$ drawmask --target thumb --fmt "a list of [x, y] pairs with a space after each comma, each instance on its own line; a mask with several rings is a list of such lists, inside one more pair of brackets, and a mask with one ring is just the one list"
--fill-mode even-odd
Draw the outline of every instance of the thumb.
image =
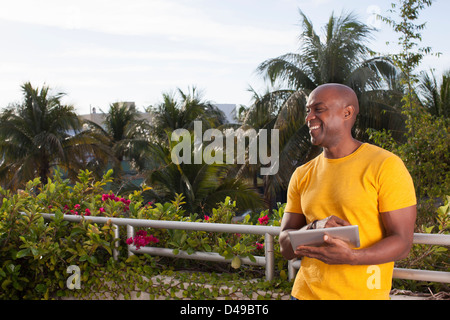
[[334, 238], [326, 234], [325, 233], [323, 240], [324, 238], [324, 242], [327, 244], [334, 244], [335, 240], [334, 242]]

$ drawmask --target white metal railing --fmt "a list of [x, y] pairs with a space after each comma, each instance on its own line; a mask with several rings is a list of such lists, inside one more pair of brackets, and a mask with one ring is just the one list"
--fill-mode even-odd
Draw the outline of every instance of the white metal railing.
[[[74, 222], [78, 222], [82, 219], [88, 220], [94, 223], [106, 224], [109, 220], [113, 225], [120, 226], [127, 226], [127, 238], [134, 237], [134, 228], [137, 227], [163, 229], [172, 229], [230, 233], [253, 234], [264, 235], [265, 243], [264, 242], [265, 256], [255, 256], [256, 263], [247, 258], [240, 259], [244, 264], [265, 266], [266, 280], [272, 280], [274, 275], [274, 236], [278, 236], [280, 232], [280, 227], [247, 225], [241, 224], [228, 224], [153, 220], [124, 218], [104, 217], [93, 216], [85, 217], [74, 215], [64, 215], [64, 220]], [[217, 253], [211, 252], [201, 252], [197, 251], [192, 254], [182, 251], [175, 255], [173, 249], [153, 247], [141, 247], [138, 251], [134, 245], [128, 245], [128, 255], [143, 253], [152, 255], [183, 258], [187, 259], [222, 262], [231, 262], [231, 259], [226, 259]], [[450, 283], [450, 272], [394, 268], [393, 278], [437, 282]], [[450, 246], [450, 235], [436, 234], [427, 234], [415, 233], [413, 243], [431, 245]], [[301, 260], [290, 260], [288, 264], [288, 268], [289, 280], [295, 276], [296, 270], [300, 268]], [[55, 214], [42, 213], [43, 219], [53, 219]], [[118, 252], [117, 247], [113, 251], [114, 260], [118, 258]], [[119, 239], [119, 228], [115, 228], [115, 238]]]
[[[137, 227], [163, 229], [172, 229], [230, 233], [251, 234], [264, 235], [264, 240], [265, 256], [255, 256], [256, 263], [252, 261], [248, 258], [241, 258], [242, 263], [253, 265], [265, 266], [266, 280], [273, 280], [275, 263], [274, 256], [274, 236], [279, 235], [279, 227], [267, 226], [259, 226], [239, 224], [229, 224], [190, 222], [155, 220], [120, 218], [91, 216], [87, 217], [83, 217], [78, 215], [64, 215], [64, 220], [74, 222], [78, 222], [82, 219], [88, 220], [95, 223], [106, 224], [109, 220], [114, 226], [127, 226], [127, 238], [134, 237], [134, 228]], [[175, 255], [172, 249], [152, 247], [141, 247], [138, 251], [134, 245], [128, 245], [128, 254], [145, 253], [152, 255], [156, 255], [198, 260], [222, 262], [231, 262], [231, 259], [226, 259], [217, 253], [211, 252], [201, 252], [197, 251], [192, 254], [182, 251]], [[55, 214], [42, 213], [43, 219], [52, 219]], [[113, 256], [116, 260], [118, 256], [117, 247], [113, 251]], [[115, 238], [119, 238], [119, 228], [115, 228]]]

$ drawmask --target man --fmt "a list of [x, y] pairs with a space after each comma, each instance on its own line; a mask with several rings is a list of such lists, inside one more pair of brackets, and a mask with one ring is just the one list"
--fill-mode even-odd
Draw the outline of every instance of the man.
[[[323, 147], [322, 154], [300, 167], [293, 174], [289, 185], [287, 203], [282, 221], [280, 237], [281, 252], [286, 259], [302, 258], [301, 265], [292, 290], [292, 297], [298, 299], [389, 299], [394, 261], [405, 258], [408, 254], [412, 244], [416, 212], [416, 199], [412, 179], [400, 158], [389, 152], [378, 147], [355, 140], [350, 133], [359, 111], [357, 96], [351, 88], [338, 84], [326, 84], [315, 89], [308, 98], [306, 122], [310, 130], [311, 143]], [[322, 222], [325, 228], [349, 225], [359, 225], [360, 248], [352, 248], [343, 241], [328, 235], [324, 236], [325, 244], [319, 247], [300, 246], [293, 250], [288, 235], [288, 231], [297, 230], [309, 224], [316, 225], [318, 220]]]

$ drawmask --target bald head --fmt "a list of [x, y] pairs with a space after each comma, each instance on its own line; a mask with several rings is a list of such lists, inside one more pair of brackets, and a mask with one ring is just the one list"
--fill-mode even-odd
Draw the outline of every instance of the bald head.
[[318, 86], [311, 94], [322, 94], [328, 97], [330, 101], [333, 101], [334, 106], [340, 108], [344, 108], [348, 110], [349, 118], [350, 116], [352, 121], [351, 123], [352, 127], [356, 119], [356, 117], [359, 112], [359, 104], [358, 99], [354, 90], [347, 86], [342, 84], [333, 83], [329, 83]]

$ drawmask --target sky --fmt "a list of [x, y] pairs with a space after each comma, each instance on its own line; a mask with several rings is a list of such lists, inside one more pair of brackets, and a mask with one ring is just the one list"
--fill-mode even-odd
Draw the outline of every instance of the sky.
[[[374, 18], [374, 13], [394, 16], [387, 11], [396, 0], [161, 0], [18, 0], [12, 1], [0, 0], [0, 108], [22, 101], [21, 85], [28, 81], [35, 87], [49, 86], [54, 93], [65, 92], [63, 102], [74, 106], [78, 114], [88, 114], [93, 107], [106, 113], [111, 103], [122, 101], [133, 101], [141, 112], [149, 105], [156, 105], [161, 102], [163, 93], [176, 91], [178, 87], [185, 92], [194, 87], [202, 91], [204, 99], [219, 104], [251, 104], [252, 93], [248, 90], [250, 86], [260, 93], [264, 93], [268, 86], [255, 71], [260, 62], [291, 52], [298, 52], [301, 45], [298, 38], [301, 31], [299, 9], [313, 22], [316, 32], [321, 30], [333, 12], [338, 16], [343, 12], [354, 12], [361, 21], [377, 28], [368, 47], [381, 53], [396, 52], [398, 35], [392, 33], [392, 28]], [[445, 70], [450, 69], [450, 42], [445, 34], [450, 28], [450, 0], [435, 0], [432, 6], [421, 12], [421, 21], [427, 22], [427, 28], [422, 33], [424, 46], [431, 46], [435, 52], [441, 52], [440, 57], [425, 57], [422, 69], [435, 68], [438, 76]]]

